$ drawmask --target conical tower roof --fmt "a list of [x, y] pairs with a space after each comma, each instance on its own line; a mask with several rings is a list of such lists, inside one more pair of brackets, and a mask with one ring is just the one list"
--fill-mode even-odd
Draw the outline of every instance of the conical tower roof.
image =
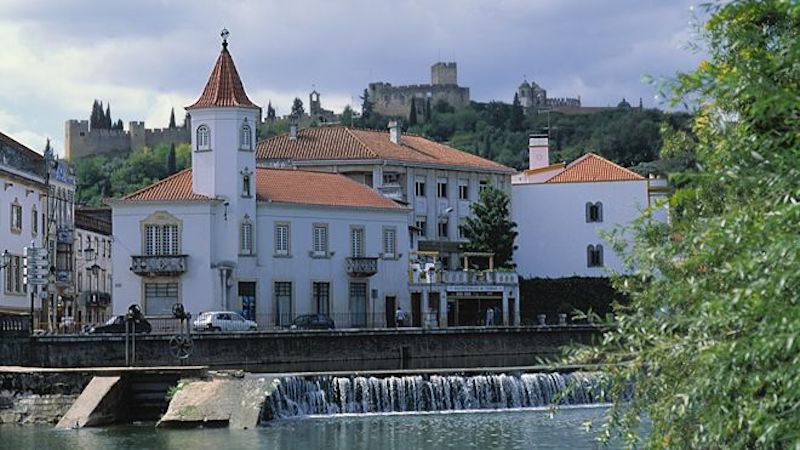
[[260, 109], [260, 107], [251, 102], [246, 93], [232, 58], [227, 48], [227, 41], [223, 41], [222, 49], [201, 96], [195, 103], [185, 108], [188, 109], [227, 107], [253, 108]]

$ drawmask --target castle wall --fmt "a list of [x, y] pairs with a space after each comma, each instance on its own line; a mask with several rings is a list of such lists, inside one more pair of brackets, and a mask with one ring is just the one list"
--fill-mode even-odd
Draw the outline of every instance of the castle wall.
[[67, 159], [71, 159], [100, 154], [121, 154], [128, 153], [144, 146], [153, 147], [160, 145], [190, 143], [190, 132], [188, 128], [162, 129], [146, 129], [144, 123], [140, 121], [129, 122], [129, 131], [103, 129], [89, 130], [88, 121], [68, 120], [65, 125], [65, 155]]
[[371, 83], [368, 88], [369, 95], [373, 103], [374, 111], [380, 114], [408, 118], [412, 98], [417, 98], [423, 105], [426, 98], [430, 97], [432, 106], [436, 104], [439, 100], [443, 100], [455, 108], [467, 107], [470, 101], [469, 88], [452, 85], [421, 85], [393, 86], [388, 83]]

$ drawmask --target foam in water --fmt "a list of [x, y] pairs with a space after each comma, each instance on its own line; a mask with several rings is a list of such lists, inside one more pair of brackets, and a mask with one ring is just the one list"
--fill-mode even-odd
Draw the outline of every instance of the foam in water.
[[513, 375], [501, 374], [468, 376], [450, 375], [424, 375], [379, 378], [373, 377], [286, 377], [281, 379], [278, 387], [267, 400], [264, 415], [266, 419], [316, 415], [446, 411], [527, 408], [557, 404], [564, 405], [579, 405], [606, 402], [601, 374], [575, 372], [570, 374], [544, 373]]

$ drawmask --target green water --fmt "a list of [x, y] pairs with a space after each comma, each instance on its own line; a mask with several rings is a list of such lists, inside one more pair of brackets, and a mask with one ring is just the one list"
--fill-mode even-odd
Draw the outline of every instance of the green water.
[[[553, 415], [548, 410], [504, 411], [411, 415], [379, 415], [309, 418], [273, 422], [267, 426], [252, 430], [205, 429], [173, 430], [156, 429], [149, 425], [123, 426], [75, 431], [56, 431], [46, 426], [0, 425], [0, 449], [178, 449], [182, 450], [270, 448], [299, 450], [312, 449], [541, 449], [592, 449], [597, 447], [593, 439], [607, 409], [600, 408], [561, 409]], [[586, 423], [593, 424], [592, 431], [586, 431]]]

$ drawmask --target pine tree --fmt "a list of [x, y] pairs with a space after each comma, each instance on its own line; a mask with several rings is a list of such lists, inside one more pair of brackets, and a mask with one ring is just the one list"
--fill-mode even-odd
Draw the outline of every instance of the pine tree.
[[299, 119], [301, 117], [305, 114], [303, 103], [301, 99], [297, 97], [296, 97], [293, 102], [292, 108], [291, 109], [291, 113], [294, 117]]
[[275, 120], [276, 118], [276, 112], [274, 108], [271, 104], [271, 99], [268, 103], [267, 108], [267, 119], [270, 120]]
[[416, 98], [412, 97], [411, 102], [409, 116], [409, 126], [413, 126], [417, 125], [417, 115], [416, 110], [415, 99]]
[[172, 143], [169, 151], [167, 157], [166, 168], [168, 176], [173, 174], [177, 172], [176, 159], [176, 152], [175, 145], [176, 144]]
[[110, 102], [106, 107], [105, 113], [103, 117], [103, 128], [106, 129], [111, 129], [111, 125], [112, 123], [111, 119], [110, 106]]
[[175, 118], [174, 106], [171, 110], [169, 121], [169, 129], [173, 129], [177, 128]]
[[373, 112], [373, 104], [369, 96], [368, 90], [364, 88], [363, 94], [360, 98], [362, 101], [362, 107], [361, 120], [366, 123], [371, 117]]
[[506, 193], [496, 188], [490, 186], [481, 191], [479, 201], [471, 205], [473, 215], [466, 218], [464, 229], [465, 234], [469, 240], [467, 246], [470, 251], [493, 252], [495, 266], [513, 268], [515, 265], [512, 260], [515, 247], [514, 242], [517, 235], [516, 224], [510, 220], [509, 204], [510, 200]]
[[517, 93], [515, 93], [508, 122], [508, 126], [509, 130], [515, 132], [523, 130], [524, 116], [524, 112], [522, 107]]

